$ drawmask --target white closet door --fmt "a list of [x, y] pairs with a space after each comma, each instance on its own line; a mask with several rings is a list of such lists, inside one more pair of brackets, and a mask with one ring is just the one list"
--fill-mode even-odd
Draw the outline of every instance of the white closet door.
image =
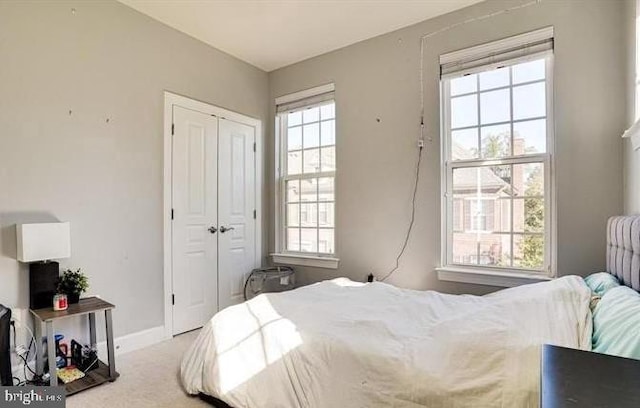
[[174, 133], [172, 143], [172, 205], [173, 209], [172, 236], [172, 280], [174, 301], [173, 314], [173, 335], [201, 327], [218, 311], [218, 268], [217, 195], [218, 118], [212, 116], [173, 105]]
[[218, 199], [219, 235], [218, 239], [219, 257], [219, 303], [220, 309], [242, 301], [244, 280], [256, 265], [256, 223], [255, 216], [256, 202], [255, 189], [256, 177], [254, 144], [255, 140], [255, 127], [223, 119], [219, 119]]

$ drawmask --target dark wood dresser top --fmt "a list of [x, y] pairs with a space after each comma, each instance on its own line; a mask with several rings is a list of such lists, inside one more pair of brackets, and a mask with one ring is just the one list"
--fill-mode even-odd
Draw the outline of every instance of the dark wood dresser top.
[[636, 360], [548, 345], [543, 345], [542, 357], [541, 408], [640, 408], [640, 360]]

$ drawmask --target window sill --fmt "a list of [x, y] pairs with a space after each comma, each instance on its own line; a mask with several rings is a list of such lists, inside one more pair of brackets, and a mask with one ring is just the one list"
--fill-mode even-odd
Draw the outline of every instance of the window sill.
[[461, 267], [443, 267], [436, 268], [438, 279], [442, 281], [446, 281], [467, 283], [501, 287], [513, 287], [527, 284], [548, 281], [553, 279], [544, 275], [532, 273], [520, 272], [505, 272], [489, 270], [485, 270], [469, 269]]
[[279, 264], [303, 266], [316, 267], [330, 269], [338, 269], [339, 259], [335, 258], [292, 254], [275, 253], [270, 255], [274, 263]]

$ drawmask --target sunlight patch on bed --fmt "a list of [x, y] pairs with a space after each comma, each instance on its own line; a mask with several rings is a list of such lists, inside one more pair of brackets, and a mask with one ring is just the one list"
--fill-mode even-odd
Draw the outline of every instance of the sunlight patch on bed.
[[222, 325], [226, 336], [217, 336], [217, 368], [221, 391], [223, 395], [235, 389], [266, 369], [267, 367], [280, 360], [288, 353], [302, 344], [303, 342], [295, 324], [284, 318], [274, 309], [267, 296], [260, 296], [237, 307], [233, 312], [233, 316], [229, 316]]
[[366, 285], [366, 283], [358, 282], [353, 281], [347, 278], [336, 278], [330, 281], [334, 285], [338, 286], [343, 287], [361, 287]]

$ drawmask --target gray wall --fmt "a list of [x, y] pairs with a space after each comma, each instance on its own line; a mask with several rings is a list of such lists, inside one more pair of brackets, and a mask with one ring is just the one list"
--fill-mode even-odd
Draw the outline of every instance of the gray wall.
[[[338, 271], [307, 268], [299, 270], [303, 283], [341, 275], [361, 280], [369, 271], [380, 275], [392, 267], [408, 222], [419, 113], [419, 36], [435, 29], [519, 3], [515, 1], [490, 1], [273, 72], [269, 75], [115, 2], [0, 2], [0, 295], [0, 302], [16, 307], [27, 307], [28, 273], [15, 259], [15, 223], [61, 220], [72, 222], [73, 258], [62, 262], [63, 267], [81, 267], [91, 276], [91, 291], [116, 303], [116, 336], [163, 325], [162, 282], [162, 90], [169, 90], [262, 119], [271, 134], [274, 97], [332, 81], [336, 82], [338, 105], [338, 248], [341, 264]], [[604, 224], [608, 216], [622, 212], [622, 144], [618, 141], [628, 115], [624, 95], [629, 80], [625, 34], [630, 28], [623, 1], [545, 1], [541, 4], [482, 22], [473, 23], [438, 36], [428, 43], [425, 62], [426, 120], [428, 134], [433, 137], [424, 154], [416, 226], [400, 269], [390, 282], [406, 287], [458, 292], [483, 293], [495, 288], [439, 282], [433, 269], [439, 262], [440, 239], [439, 176], [439, 110], [437, 60], [439, 54], [553, 24], [556, 30], [555, 82], [560, 274], [592, 272], [604, 266]], [[627, 151], [627, 188], [627, 210], [640, 211], [639, 179], [640, 159]], [[266, 155], [267, 181], [273, 177], [273, 136], [269, 134]], [[273, 249], [274, 225], [272, 219], [267, 230], [269, 245]], [[273, 210], [273, 195], [269, 195], [267, 210]]]
[[162, 193], [163, 189], [163, 91], [168, 90], [262, 119], [265, 124], [268, 116], [268, 78], [266, 73], [159, 23], [115, 1], [71, 2], [0, 2], [0, 205], [0, 303], [23, 308], [28, 307], [28, 272], [15, 261], [15, 223], [58, 220], [71, 221], [73, 258], [62, 262], [63, 267], [81, 267], [90, 276], [91, 292], [116, 303], [115, 332], [117, 336], [163, 325]]
[[[628, 53], [627, 64], [627, 101], [628, 105], [627, 114], [627, 126], [631, 126], [635, 120], [635, 104], [640, 103], [637, 99], [636, 95], [640, 95], [640, 89], [637, 89], [636, 80], [637, 74], [640, 70], [636, 65], [636, 44], [637, 40], [636, 25], [636, 19], [638, 15], [638, 6], [639, 1], [634, 0], [630, 0], [625, 3], [627, 7], [625, 13], [626, 18], [627, 40], [627, 49]], [[624, 140], [624, 208], [626, 214], [636, 214], [640, 213], [640, 151], [633, 151], [631, 144], [631, 140]]]
[[[456, 292], [484, 293], [496, 288], [439, 282], [433, 269], [439, 264], [440, 238], [440, 154], [438, 58], [440, 54], [551, 25], [555, 26], [555, 102], [558, 250], [558, 271], [560, 275], [589, 273], [605, 268], [605, 219], [622, 211], [622, 145], [619, 138], [626, 121], [624, 1], [554, 1], [546, 0], [537, 5], [459, 27], [429, 39], [425, 54], [426, 132], [434, 139], [426, 145], [419, 192], [416, 226], [400, 269], [389, 281], [405, 287]], [[275, 71], [269, 74], [272, 106], [275, 97], [332, 81], [336, 83], [337, 115], [337, 196], [337, 252], [341, 261], [339, 270], [300, 268], [301, 281], [308, 282], [338, 276], [361, 280], [370, 272], [381, 275], [392, 267], [403, 240], [410, 213], [410, 199], [419, 130], [419, 40], [422, 34], [465, 20], [519, 4], [525, 1], [489, 1]], [[274, 245], [274, 226], [270, 224], [271, 249]], [[269, 149], [273, 153], [273, 137]]]

